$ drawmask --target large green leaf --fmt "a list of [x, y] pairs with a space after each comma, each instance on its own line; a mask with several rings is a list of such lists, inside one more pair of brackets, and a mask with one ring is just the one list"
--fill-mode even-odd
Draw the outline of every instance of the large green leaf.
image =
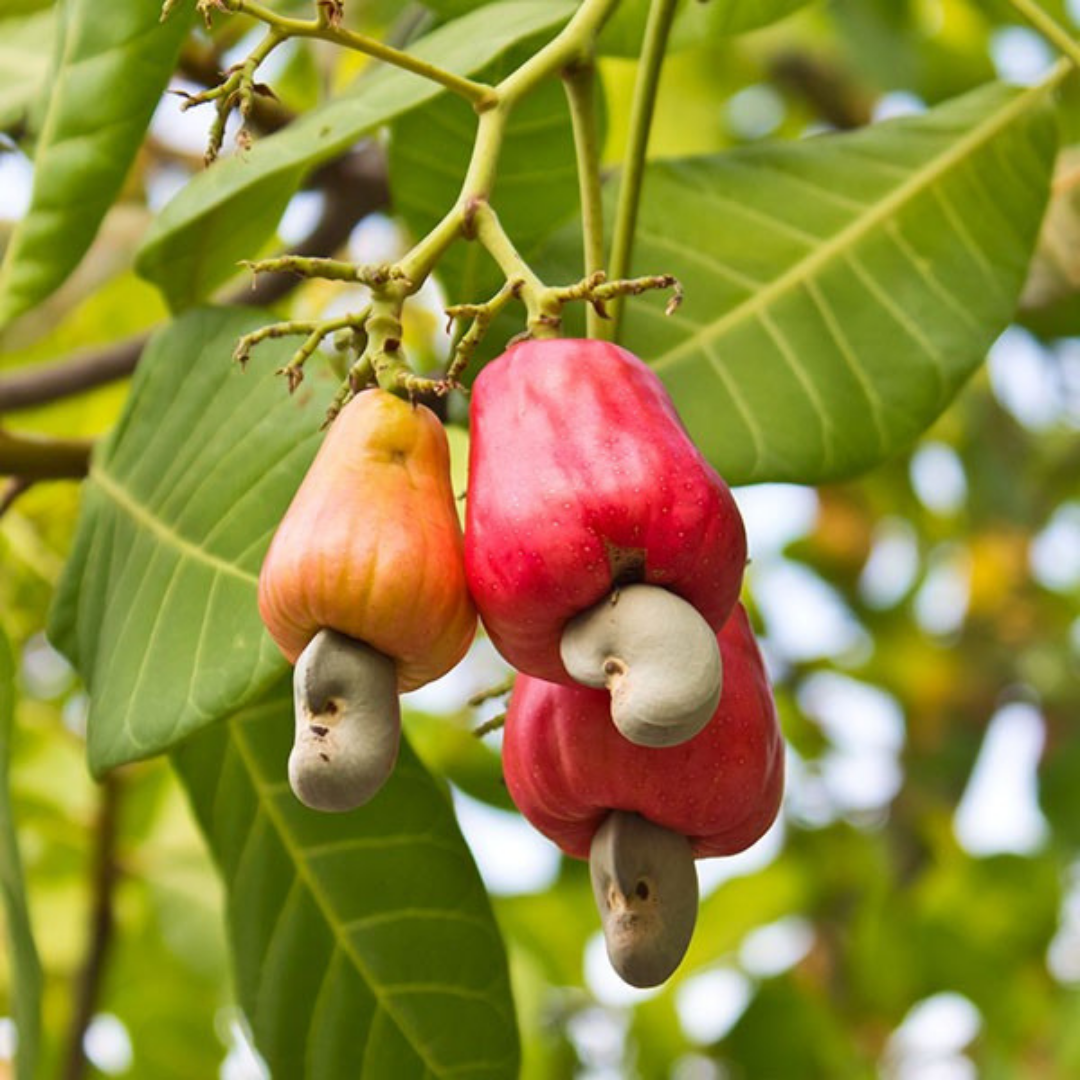
[[[520, 103], [512, 114], [501, 151], [492, 203], [519, 250], [527, 250], [550, 232], [554, 226], [577, 213], [578, 187], [573, 136], [563, 88], [558, 80], [552, 80]], [[436, 225], [456, 199], [469, 164], [476, 117], [459, 101], [445, 95], [400, 119], [392, 128], [389, 163], [395, 210], [403, 215], [417, 237]], [[474, 302], [495, 291], [505, 279], [488, 254], [476, 243], [458, 243], [440, 262], [438, 271], [451, 303]], [[516, 60], [526, 59], [518, 51], [505, 62], [485, 70], [488, 81], [498, 81]]]
[[18, 1033], [17, 1080], [33, 1080], [37, 1065], [41, 1020], [42, 975], [27, 908], [22, 868], [12, 814], [8, 776], [9, 772], [11, 735], [14, 717], [14, 663], [6, 635], [0, 630], [0, 890], [10, 946], [13, 1010]]
[[294, 798], [284, 777], [293, 724], [290, 688], [284, 684], [266, 701], [198, 734], [173, 755], [224, 878], [240, 999], [252, 1023], [256, 1042], [275, 1077], [354, 1080], [358, 1078], [514, 1078], [517, 1074], [517, 1036], [504, 951], [483, 885], [457, 826], [449, 800], [405, 745], [392, 778], [371, 803], [353, 813], [337, 815], [310, 812]]
[[[350, 91], [302, 117], [281, 132], [257, 142], [249, 152], [218, 161], [212, 168], [198, 175], [166, 206], [150, 230], [138, 258], [139, 272], [162, 288], [175, 308], [190, 305], [235, 272], [238, 259], [255, 257], [305, 175], [350, 147], [357, 139], [441, 93], [438, 85], [396, 68], [385, 67], [358, 81]], [[564, 22], [574, 9], [571, 3], [546, 0], [508, 0], [466, 16], [429, 34], [411, 50], [458, 74], [473, 74], [520, 40]]]
[[1055, 128], [1045, 89], [1016, 90], [994, 83], [918, 117], [878, 125], [860, 132], [756, 148], [719, 157], [655, 165], [647, 179], [636, 249], [637, 272], [674, 272], [686, 286], [687, 302], [669, 319], [649, 300], [630, 303], [623, 339], [663, 376], [699, 446], [732, 483], [783, 480], [817, 482], [850, 475], [874, 465], [908, 443], [944, 409], [1013, 314], [1046, 201], [1055, 143]]
[[49, 635], [77, 666], [92, 694], [88, 734], [90, 763], [94, 771], [163, 751], [191, 731], [262, 693], [285, 664], [259, 621], [256, 604], [257, 577], [266, 546], [316, 448], [325, 406], [334, 387], [320, 366], [293, 398], [272, 373], [290, 353], [287, 342], [268, 343], [255, 352], [251, 371], [241, 372], [229, 358], [237, 337], [266, 320], [250, 311], [201, 309], [176, 320], [152, 340], [141, 361], [127, 406], [115, 431], [94, 456], [74, 546], [57, 595]]
[[0, 19], [0, 129], [10, 129], [25, 119], [46, 78], [49, 65], [49, 53], [41, 48], [42, 41], [52, 40], [55, 28], [55, 14], [50, 9], [24, 16]]
[[109, 5], [107, 18], [97, 0], [70, 0], [62, 8], [63, 41], [35, 157], [34, 185], [29, 213], [18, 223], [0, 271], [0, 327], [58, 288], [89, 248], [103, 217], [119, 191], [171, 72], [192, 14], [187, 7], [160, 25], [161, 0], [135, 0]]

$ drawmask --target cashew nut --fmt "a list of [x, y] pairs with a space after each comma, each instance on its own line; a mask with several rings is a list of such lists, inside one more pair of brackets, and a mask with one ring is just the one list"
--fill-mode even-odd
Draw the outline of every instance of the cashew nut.
[[691, 939], [697, 915], [698, 887], [690, 842], [683, 835], [657, 825], [636, 814], [617, 810], [611, 811], [593, 837], [590, 852], [590, 877], [603, 928], [608, 956], [615, 970], [628, 983], [637, 987], [654, 987], [667, 979], [681, 962]]
[[321, 629], [303, 651], [296, 663], [294, 674], [295, 736], [288, 764], [289, 783], [298, 799], [313, 810], [348, 811], [370, 800], [389, 777], [397, 758], [401, 723], [394, 661], [366, 644], [329, 629]]
[[692, 738], [708, 723], [718, 706], [722, 685], [722, 663], [715, 633], [692, 605], [675, 594], [657, 586], [635, 584], [620, 589], [568, 622], [559, 645], [562, 662], [570, 676], [586, 686], [610, 689], [612, 720], [627, 739], [638, 745], [653, 747], [673, 746]]

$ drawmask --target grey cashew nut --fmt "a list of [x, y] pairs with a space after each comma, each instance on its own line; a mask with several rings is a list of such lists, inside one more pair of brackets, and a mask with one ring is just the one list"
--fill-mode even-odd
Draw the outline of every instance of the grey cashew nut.
[[570, 677], [587, 686], [610, 689], [613, 721], [626, 738], [639, 745], [651, 747], [673, 746], [692, 738], [709, 722], [719, 703], [722, 686], [722, 664], [715, 632], [692, 605], [667, 589], [637, 583], [617, 590], [598, 604], [568, 621], [560, 642], [560, 657]]
[[369, 801], [390, 776], [398, 754], [401, 726], [395, 661], [365, 644], [330, 629], [321, 629], [298, 657], [294, 672], [295, 737], [288, 764], [289, 783], [298, 799], [310, 808], [325, 811], [347, 811]]
[[636, 814], [612, 810], [593, 837], [590, 852], [590, 873], [594, 896], [600, 913], [608, 956], [621, 979], [636, 987], [652, 987], [664, 982], [680, 964], [693, 934], [698, 909], [698, 885], [690, 842], [683, 835], [655, 824]]

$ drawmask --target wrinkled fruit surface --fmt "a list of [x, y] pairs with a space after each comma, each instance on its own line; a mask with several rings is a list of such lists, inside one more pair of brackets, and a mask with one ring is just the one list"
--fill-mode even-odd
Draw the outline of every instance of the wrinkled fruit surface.
[[293, 663], [318, 630], [327, 627], [363, 642], [395, 660], [400, 691], [416, 688], [448, 671], [465, 654], [475, 632], [476, 614], [465, 583], [462, 559], [462, 539], [450, 481], [448, 445], [442, 425], [432, 412], [381, 390], [367, 390], [352, 400], [337, 417], [275, 534], [259, 577], [259, 607], [263, 620], [284, 654]]
[[783, 790], [783, 748], [771, 691], [745, 610], [739, 604], [718, 636], [724, 671], [723, 692], [715, 715], [699, 734], [676, 747], [644, 748], [625, 740], [610, 721], [610, 699], [606, 691], [559, 685], [523, 675], [517, 676], [504, 730], [503, 761], [506, 783], [517, 806], [530, 822], [572, 856], [587, 859], [594, 834], [612, 809], [633, 812], [660, 826], [686, 836], [696, 857], [727, 855], [741, 851], [758, 839], [775, 819]]
[[520, 342], [484, 369], [474, 384], [471, 405], [470, 479], [465, 548], [466, 571], [472, 595], [496, 647], [517, 669], [548, 680], [573, 684], [558, 655], [560, 638], [567, 620], [606, 597], [615, 586], [642, 582], [666, 587], [691, 603], [715, 631], [723, 625], [737, 598], [746, 558], [746, 541], [740, 515], [728, 488], [690, 440], [660, 380], [644, 363], [618, 346], [591, 340], [546, 340]]

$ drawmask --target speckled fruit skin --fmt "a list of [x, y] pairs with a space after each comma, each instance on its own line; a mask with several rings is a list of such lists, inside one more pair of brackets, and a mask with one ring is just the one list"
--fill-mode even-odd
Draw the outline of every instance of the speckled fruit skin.
[[696, 857], [736, 854], [757, 840], [775, 819], [782, 795], [784, 764], [782, 740], [765, 671], [744, 609], [739, 604], [718, 637], [724, 666], [724, 686], [719, 708], [700, 734], [673, 748], [644, 748], [628, 742], [610, 722], [608, 695], [604, 691], [564, 686], [521, 675], [516, 680], [504, 729], [503, 764], [507, 785], [514, 802], [530, 822], [572, 856], [587, 859], [592, 836], [612, 808], [635, 812], [655, 823], [687, 836]]
[[395, 660], [400, 691], [411, 690], [445, 673], [461, 659], [475, 634], [476, 613], [465, 583], [461, 532], [450, 481], [448, 444], [441, 424], [431, 411], [375, 388], [356, 396], [336, 418], [273, 538], [259, 578], [259, 611], [270, 633], [292, 663], [320, 628], [328, 627], [362, 641]]
[[573, 684], [559, 657], [559, 640], [567, 620], [608, 595], [615, 585], [639, 581], [665, 587], [689, 601], [715, 630], [722, 626], [737, 599], [746, 559], [746, 539], [740, 515], [726, 484], [692, 444], [660, 379], [640, 360], [618, 346], [596, 340], [534, 340], [517, 344], [481, 372], [473, 387], [465, 557], [467, 580], [482, 619], [497, 649], [517, 669], [552, 681]]

